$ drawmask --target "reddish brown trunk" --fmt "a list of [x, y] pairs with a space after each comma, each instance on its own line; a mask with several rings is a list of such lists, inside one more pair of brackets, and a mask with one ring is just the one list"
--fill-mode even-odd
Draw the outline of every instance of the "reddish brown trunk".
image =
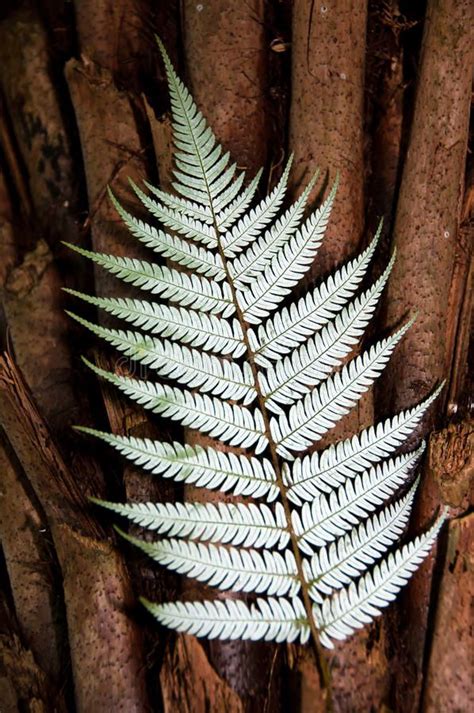
[[62, 110], [58, 98], [58, 91], [50, 71], [49, 52], [46, 34], [33, 7], [28, 2], [0, 24], [0, 79], [8, 108], [8, 114], [12, 125], [26, 180], [36, 214], [36, 231], [39, 226], [57, 240], [71, 230], [71, 206], [75, 204], [77, 180], [71, 156], [69, 137], [64, 125]]
[[290, 147], [295, 155], [293, 185], [300, 190], [302, 183], [307, 181], [317, 167], [329, 172], [329, 179], [332, 184], [338, 172], [340, 176], [339, 190], [324, 244], [319, 252], [315, 268], [320, 275], [354, 253], [360, 242], [364, 225], [363, 104], [367, 2], [339, 0], [326, 5], [304, 0], [295, 0], [293, 8], [292, 91], [290, 122]]
[[250, 0], [244, 3], [230, 3], [225, 0], [212, 0], [202, 3], [184, 0], [184, 43], [190, 87], [194, 97], [219, 139], [241, 168], [254, 172], [264, 165], [267, 155], [268, 138], [266, 108], [266, 79], [267, 51], [264, 32], [264, 2], [260, 0]]
[[472, 58], [471, 23], [465, 21], [471, 11], [470, 2], [445, 2], [431, 3], [426, 22], [414, 118], [398, 203], [394, 237], [398, 255], [388, 290], [387, 324], [392, 326], [418, 309], [418, 317], [415, 325], [404, 339], [391, 363], [385, 382], [392, 390], [391, 406], [398, 410], [414, 403], [438, 381], [446, 377], [451, 357], [446, 344], [447, 310], [458, 236], [469, 116]]
[[6, 444], [0, 443], [0, 470], [2, 474], [2, 491], [0, 499], [0, 535], [16, 616], [23, 639], [32, 652], [37, 662], [47, 676], [52, 689], [58, 687], [62, 665], [60, 654], [62, 641], [60, 627], [58, 594], [54, 586], [55, 568], [51, 556], [49, 540], [50, 536], [43, 513], [34, 499], [33, 493], [28, 493], [18, 465], [13, 462], [13, 456], [8, 450]]
[[102, 68], [108, 70], [116, 82], [130, 88], [136, 87], [141, 73], [146, 65], [151, 44], [151, 30], [152, 10], [147, 0], [103, 0], [99, 3], [95, 0], [76, 0], [75, 7], [76, 29], [81, 56], [85, 57]]
[[442, 580], [437, 603], [431, 654], [426, 679], [425, 693], [422, 708], [423, 713], [443, 713], [447, 711], [468, 711], [472, 703], [472, 669], [465, 663], [472, 659], [472, 639], [470, 635], [470, 629], [472, 622], [472, 600], [474, 596], [473, 580], [474, 558], [474, 513], [451, 521], [447, 535], [447, 552], [442, 574]]
[[97, 542], [105, 536], [88, 513], [84, 494], [75, 476], [67, 468], [18, 371], [7, 355], [0, 360], [0, 412], [1, 424], [9, 441], [45, 512], [62, 572], [77, 710], [82, 713], [117, 709], [121, 706], [132, 712], [141, 713], [146, 707], [143, 680], [143, 664], [139, 654], [141, 642], [135, 626], [126, 613], [131, 595], [127, 576], [120, 558], [107, 543]]
[[[395, 240], [398, 250], [398, 258], [389, 284], [387, 304], [387, 324], [392, 327], [418, 309], [417, 321], [397, 349], [384, 379], [384, 394], [394, 411], [418, 402], [438, 381], [449, 376], [453, 345], [447, 334], [460, 310], [460, 296], [455, 269], [456, 253], [463, 253], [458, 231], [463, 190], [463, 178], [469, 114], [469, 96], [473, 55], [472, 22], [466, 21], [472, 10], [471, 3], [446, 1], [429, 3], [425, 24], [414, 116], [403, 174], [395, 224]], [[414, 578], [405, 596], [403, 638], [402, 677], [398, 684], [405, 711], [418, 710], [434, 554]], [[431, 519], [439, 502], [436, 485], [428, 473], [424, 480], [413, 525], [419, 528]]]

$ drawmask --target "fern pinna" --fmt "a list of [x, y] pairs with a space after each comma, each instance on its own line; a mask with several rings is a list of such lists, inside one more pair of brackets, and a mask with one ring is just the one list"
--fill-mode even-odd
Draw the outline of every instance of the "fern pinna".
[[[144, 604], [159, 622], [176, 630], [207, 637], [306, 642], [310, 637], [328, 648], [374, 618], [392, 600], [428, 552], [443, 521], [441, 516], [431, 529], [408, 544], [395, 548], [408, 521], [417, 483], [409, 484], [423, 448], [395, 455], [437, 395], [437, 391], [416, 406], [321, 451], [306, 452], [350, 411], [379, 375], [411, 322], [364, 352], [348, 360], [373, 315], [391, 269], [393, 258], [380, 278], [362, 293], [359, 289], [377, 245], [378, 234], [364, 252], [297, 299], [291, 293], [313, 263], [327, 226], [336, 192], [336, 183], [318, 210], [306, 214], [309, 196], [317, 177], [288, 209], [283, 210], [291, 158], [275, 188], [262, 200], [255, 202], [260, 173], [248, 184], [216, 140], [160, 44], [170, 89], [175, 149], [174, 196], [148, 184], [149, 195], [132, 183], [133, 190], [161, 227], [135, 218], [109, 193], [119, 215], [134, 236], [162, 257], [186, 269], [72, 248], [126, 282], [167, 300], [168, 304], [135, 298], [104, 298], [69, 292], [131, 325], [130, 329], [105, 328], [75, 316], [81, 324], [167, 381], [144, 380], [105, 371], [88, 362], [91, 369], [148, 410], [214, 437], [237, 451], [136, 438], [81, 429], [104, 440], [141, 467], [169, 479], [254, 499], [247, 503], [97, 503], [164, 537], [152, 543], [121, 533], [160, 564], [218, 588], [247, 594], [246, 598]], [[403, 486], [403, 498], [393, 498]]]

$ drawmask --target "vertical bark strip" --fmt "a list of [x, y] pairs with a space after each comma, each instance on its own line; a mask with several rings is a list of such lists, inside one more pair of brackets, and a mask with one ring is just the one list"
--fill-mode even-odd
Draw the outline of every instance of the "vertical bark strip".
[[57, 713], [67, 713], [65, 702], [50, 689], [48, 677], [38, 664], [31, 650], [26, 647], [22, 641], [21, 633], [17, 627], [14, 614], [10, 608], [2, 591], [0, 595], [0, 699], [2, 707], [2, 713], [19, 713], [19, 711], [31, 713], [48, 713], [53, 710]]
[[5, 444], [0, 442], [0, 470], [2, 480], [0, 498], [0, 538], [16, 615], [23, 639], [34, 655], [36, 660], [47, 676], [52, 689], [57, 688], [61, 672], [61, 636], [54, 583], [54, 569], [49, 550], [48, 538], [50, 537], [44, 517], [28, 492]]
[[124, 710], [134, 713], [143, 713], [147, 705], [144, 688], [144, 665], [140, 657], [141, 643], [136, 627], [125, 611], [131, 600], [129, 581], [120, 558], [108, 543], [98, 543], [104, 534], [88, 514], [85, 496], [76, 478], [66, 466], [48, 429], [37, 409], [20, 374], [9, 357], [5, 355], [0, 359], [0, 423], [47, 516], [62, 572], [72, 664], [75, 686], [75, 697], [78, 713], [101, 713], [106, 710]]
[[[119, 200], [125, 205], [129, 203], [132, 195], [128, 183], [129, 177], [139, 184], [146, 175], [145, 156], [135, 118], [132, 97], [127, 92], [118, 90], [109, 71], [85, 59], [81, 62], [70, 60], [66, 67], [66, 76], [78, 126], [86, 174], [89, 209], [89, 222], [92, 229], [92, 242], [95, 250], [129, 257], [137, 252], [137, 240], [132, 237], [119, 218], [107, 195], [107, 185], [111, 187]], [[117, 295], [122, 283], [102, 269], [96, 269], [95, 276], [97, 293], [106, 296]], [[129, 293], [129, 289], [123, 287], [124, 293]], [[132, 209], [136, 213], [136, 203]]]
[[152, 44], [146, 40], [150, 31], [147, 27], [150, 20], [151, 3], [147, 0], [80, 0], [74, 0], [77, 35], [80, 53], [99, 66], [109, 71], [117, 83], [132, 89], [138, 82], [140, 73], [146, 61], [147, 48]]
[[449, 523], [446, 560], [442, 574], [442, 581], [437, 604], [432, 647], [426, 681], [424, 698], [422, 708], [423, 713], [444, 713], [448, 711], [468, 711], [472, 704], [472, 665], [467, 662], [472, 661], [473, 639], [471, 631], [472, 625], [472, 601], [474, 597], [473, 575], [474, 567], [474, 514], [472, 513]]
[[[295, 157], [292, 173], [294, 191], [299, 191], [318, 167], [327, 172], [330, 186], [338, 173], [340, 178], [338, 191], [323, 243], [317, 254], [312, 270], [312, 277], [324, 275], [356, 252], [361, 240], [364, 224], [364, 190], [363, 121], [366, 25], [367, 21], [367, 3], [341, 0], [327, 5], [314, 3], [309, 0], [296, 0], [293, 9], [292, 90], [290, 113], [289, 144]], [[371, 424], [373, 413], [371, 391], [359, 401], [348, 417], [320, 445], [353, 435], [353, 431]]]
[[[367, 38], [366, 103], [365, 121], [366, 127], [366, 140], [369, 145], [370, 163], [369, 180], [367, 189], [368, 209], [368, 224], [373, 231], [380, 219], [384, 219], [384, 233], [388, 232], [393, 222], [401, 157], [400, 152], [403, 133], [405, 90], [403, 72], [403, 59], [404, 53], [401, 35], [405, 26], [409, 26], [400, 14], [400, 0], [390, 0], [382, 5], [375, 0], [369, 4], [368, 34]], [[388, 250], [384, 248], [384, 260], [386, 263]], [[381, 247], [385, 248], [385, 240]]]
[[237, 161], [240, 167], [254, 172], [264, 165], [267, 155], [266, 78], [267, 52], [264, 33], [264, 0], [231, 3], [226, 0], [211, 0], [201, 3], [190, 0], [184, 0], [183, 7], [184, 44], [190, 88], [195, 100], [202, 110], [218, 139]]
[[317, 167], [329, 172], [329, 181], [333, 182], [338, 171], [340, 175], [339, 190], [324, 243], [318, 254], [316, 268], [319, 274], [326, 272], [353, 253], [359, 244], [364, 226], [363, 103], [367, 4], [365, 0], [337, 0], [327, 4], [303, 0], [295, 0], [293, 10], [292, 87], [289, 146], [295, 155], [293, 174], [294, 185], [298, 190]]
[[[292, 92], [290, 115], [290, 147], [295, 155], [294, 170], [294, 189], [299, 191], [317, 166], [329, 173], [329, 182], [334, 181], [337, 171], [340, 176], [340, 185], [324, 241], [316, 258], [312, 274], [320, 276], [354, 253], [360, 245], [364, 224], [364, 183], [365, 179], [363, 120], [367, 3], [341, 0], [327, 4], [296, 0], [293, 7]], [[372, 705], [381, 705], [387, 693], [387, 668], [384, 633], [379, 624], [358, 632], [349, 640], [338, 645], [331, 659], [335, 710], [344, 711], [365, 711]], [[372, 396], [370, 392], [330, 435], [325, 444], [349, 436], [372, 421]], [[316, 686], [312, 696], [306, 693], [300, 704], [301, 713], [310, 713], [319, 692]], [[309, 663], [304, 661], [299, 671], [305, 678], [307, 688], [316, 677], [309, 675]]]
[[35, 397], [42, 413], [48, 421], [52, 430], [64, 434], [70, 425], [78, 420], [78, 406], [73, 386], [74, 377], [68, 330], [68, 319], [61, 309], [62, 297], [61, 289], [62, 280], [52, 253], [45, 241], [40, 240], [34, 249], [26, 254], [21, 264], [11, 270], [5, 285], [4, 307], [8, 322], [11, 342], [14, 348], [17, 361]]
[[424, 35], [414, 116], [397, 209], [394, 238], [398, 253], [387, 296], [387, 325], [395, 325], [408, 313], [419, 312], [416, 323], [404, 339], [391, 362], [384, 382], [391, 387], [391, 407], [397, 410], [411, 405], [437, 381], [445, 377], [451, 357], [446, 351], [447, 308], [458, 236], [468, 129], [473, 52], [471, 3], [444, 0], [429, 3]]
[[[467, 141], [474, 42], [472, 35], [472, 3], [449, 0], [433, 1], [428, 4], [413, 121], [398, 203], [394, 234], [398, 257], [389, 285], [387, 300], [387, 324], [392, 327], [408, 314], [418, 310], [418, 319], [394, 354], [383, 381], [384, 393], [392, 411], [402, 409], [414, 403], [438, 381], [449, 376], [452, 342], [446, 335], [461, 305], [453, 306], [450, 295], [457, 292], [454, 285], [456, 252], [460, 249], [458, 230], [463, 189], [464, 165]], [[417, 710], [422, 678], [422, 666], [434, 559], [433, 555], [414, 577], [404, 598], [404, 629], [400, 678], [398, 685], [406, 712]], [[433, 480], [427, 476], [424, 480], [413, 525], [420, 527], [432, 518], [437, 504], [437, 490]]]

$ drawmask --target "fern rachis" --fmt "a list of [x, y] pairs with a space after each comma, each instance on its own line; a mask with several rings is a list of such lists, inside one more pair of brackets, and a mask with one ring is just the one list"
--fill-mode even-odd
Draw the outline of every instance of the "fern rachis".
[[252, 209], [258, 177], [243, 189], [244, 178], [218, 144], [161, 47], [170, 89], [176, 154], [175, 197], [149, 185], [154, 199], [133, 185], [134, 192], [164, 229], [134, 218], [111, 194], [115, 207], [133, 235], [160, 254], [191, 273], [145, 261], [104, 255], [70, 246], [121, 279], [175, 304], [168, 305], [147, 300], [92, 297], [76, 292], [72, 294], [134, 326], [133, 330], [106, 328], [76, 317], [86, 328], [159, 375], [176, 383], [155, 383], [90, 367], [148, 410], [208, 434], [229, 445], [247, 449], [247, 453], [222, 453], [216, 448], [202, 448], [83, 430], [109, 443], [138, 465], [177, 481], [253, 497], [265, 502], [214, 505], [145, 503], [125, 505], [96, 502], [165, 538], [152, 543], [122, 534], [163, 565], [219, 587], [260, 596], [250, 605], [242, 600], [145, 604], [158, 621], [177, 630], [208, 637], [314, 641], [326, 685], [328, 680], [320, 645], [332, 647], [331, 639], [344, 638], [378, 614], [404, 584], [433, 543], [443, 518], [416, 541], [392, 551], [406, 524], [414, 492], [393, 503], [387, 503], [399, 488], [409, 483], [420, 451], [401, 456], [394, 454], [420, 420], [436, 394], [418, 406], [319, 453], [304, 453], [345, 415], [379, 375], [410, 323], [358, 356], [346, 361], [373, 314], [391, 267], [363, 295], [355, 296], [375, 249], [378, 235], [364, 252], [297, 301], [281, 305], [313, 261], [329, 218], [337, 184], [319, 210], [304, 218], [308, 191], [280, 216], [291, 163], [290, 159], [276, 188]]

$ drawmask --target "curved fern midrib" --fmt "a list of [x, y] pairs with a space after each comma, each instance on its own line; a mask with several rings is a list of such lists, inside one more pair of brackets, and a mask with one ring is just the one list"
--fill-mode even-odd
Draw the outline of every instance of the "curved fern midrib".
[[182, 113], [186, 120], [200, 166], [208, 197], [210, 210], [219, 253], [221, 257], [237, 317], [241, 326], [243, 338], [252, 372], [257, 395], [257, 399], [262, 415], [272, 463], [276, 476], [276, 482], [284, 509], [286, 522], [289, 533], [301, 588], [301, 592], [316, 655], [316, 663], [324, 684], [327, 694], [327, 709], [332, 710], [332, 703], [330, 673], [321, 645], [313, 613], [313, 607], [303, 567], [303, 561], [299, 547], [297, 537], [292, 524], [291, 509], [284, 482], [279, 458], [271, 432], [270, 423], [270, 417], [267, 410], [264, 396], [260, 388], [258, 376], [259, 372], [250, 343], [248, 336], [248, 326], [245, 320], [237, 298], [237, 294], [222, 243], [217, 218], [214, 210], [212, 196], [192, 126], [188, 118], [188, 113], [181, 99], [180, 92], [175, 91], [181, 103]]
[[270, 416], [267, 410], [264, 396], [259, 383], [259, 371], [248, 337], [248, 327], [239, 304], [235, 287], [228, 269], [227, 260], [223, 250], [216, 221], [214, 222], [219, 250], [223, 261], [228, 283], [231, 290], [237, 318], [240, 323], [247, 352], [248, 359], [253, 375], [258, 404], [263, 418], [265, 435], [267, 439], [271, 460], [276, 476], [276, 482], [285, 514], [286, 526], [289, 532], [292, 549], [297, 569], [297, 576], [300, 583], [301, 593], [309, 627], [315, 649], [317, 666], [322, 676], [328, 696], [328, 710], [331, 710], [331, 690], [329, 669], [322, 651], [318, 633], [313, 614], [313, 607], [309, 592], [309, 586], [306, 580], [303, 567], [303, 561], [299, 547], [298, 540], [293, 528], [291, 507], [287, 495], [280, 462], [270, 428]]

